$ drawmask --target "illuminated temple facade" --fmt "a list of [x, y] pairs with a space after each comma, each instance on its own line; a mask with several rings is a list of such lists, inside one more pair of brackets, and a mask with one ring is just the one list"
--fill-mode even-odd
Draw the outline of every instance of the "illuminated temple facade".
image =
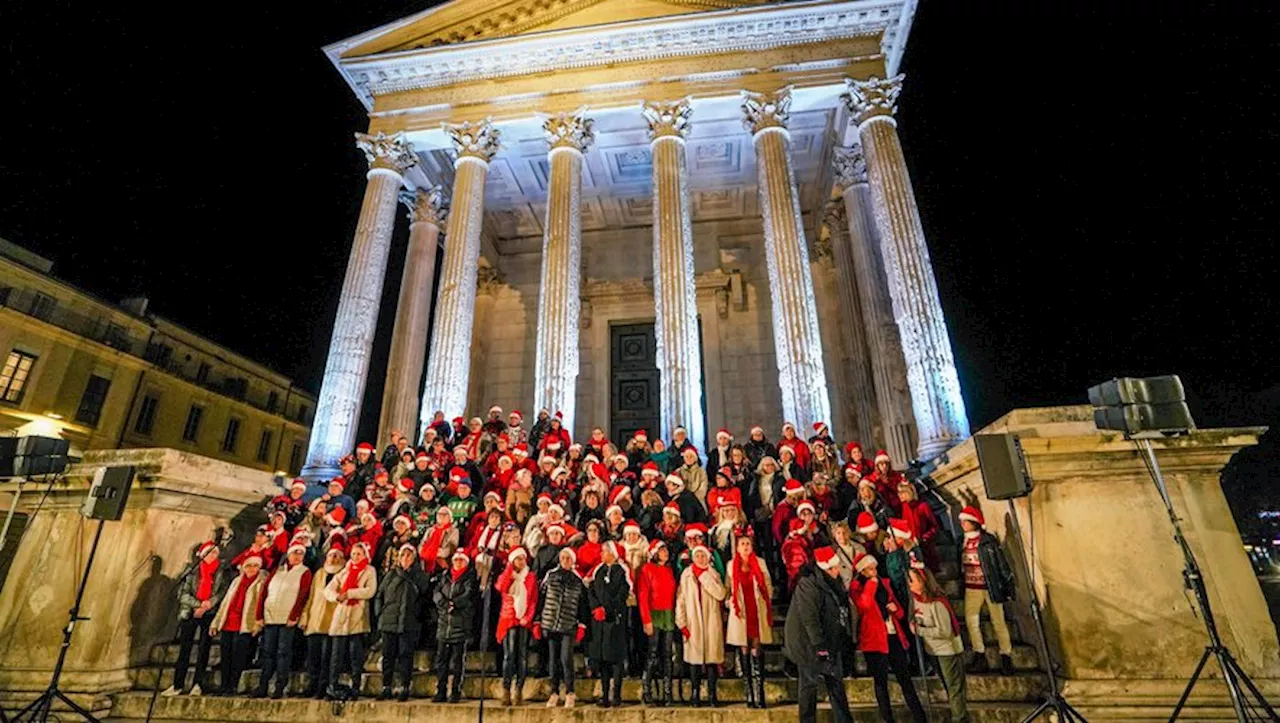
[[[395, 325], [379, 431], [418, 432], [435, 411], [482, 416], [491, 404], [523, 411], [528, 424], [539, 409], [559, 410], [576, 438], [598, 424], [618, 441], [641, 427], [666, 438], [680, 424], [701, 448], [709, 430], [726, 427], [741, 435], [758, 423], [772, 439], [786, 420], [807, 437], [814, 422], [828, 422], [835, 437], [885, 446], [898, 463], [935, 456], [968, 435], [969, 429], [926, 241], [893, 116], [904, 80], [898, 71], [915, 7], [915, 0], [874, 0], [762, 3], [743, 0], [453, 0], [324, 49], [368, 113], [369, 125], [355, 136], [369, 163], [368, 183], [347, 267], [304, 474], [324, 478], [353, 446], [377, 324]], [[385, 279], [395, 223], [409, 223], [410, 237], [402, 278]], [[384, 283], [400, 283], [396, 313], [378, 318]]]

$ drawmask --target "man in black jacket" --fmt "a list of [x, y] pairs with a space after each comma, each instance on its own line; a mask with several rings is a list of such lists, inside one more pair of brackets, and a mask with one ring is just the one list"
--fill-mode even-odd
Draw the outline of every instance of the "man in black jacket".
[[965, 588], [965, 616], [974, 655], [970, 668], [971, 673], [979, 674], [987, 672], [988, 666], [980, 623], [980, 616], [983, 606], [987, 607], [998, 643], [1001, 660], [1001, 673], [1011, 676], [1015, 672], [1011, 657], [1012, 645], [1007, 623], [1004, 617], [1003, 603], [1016, 599], [1016, 585], [1012, 570], [996, 538], [983, 528], [984, 518], [980, 509], [969, 505], [958, 515], [965, 536], [960, 547], [960, 562]]
[[848, 593], [841, 585], [836, 551], [829, 547], [821, 547], [814, 550], [815, 564], [806, 565], [802, 570], [789, 606], [784, 631], [784, 655], [797, 666], [799, 673], [799, 720], [804, 723], [817, 721], [817, 689], [820, 682], [825, 685], [835, 719], [840, 723], [853, 723], [842, 678], [841, 653], [850, 634], [848, 626]]
[[378, 626], [383, 638], [382, 689], [379, 700], [388, 700], [392, 695], [394, 673], [399, 672], [402, 685], [396, 692], [400, 701], [409, 699], [414, 650], [421, 628], [419, 611], [428, 589], [428, 578], [418, 561], [417, 548], [411, 542], [400, 546], [395, 563], [381, 580], [373, 602], [379, 607]]
[[588, 604], [592, 612], [591, 635], [587, 652], [590, 659], [600, 664], [601, 694], [598, 704], [603, 708], [620, 707], [624, 668], [628, 657], [627, 619], [628, 615], [627, 601], [633, 591], [629, 570], [620, 563], [617, 543], [608, 540], [601, 546], [601, 563], [592, 571], [588, 584]]
[[455, 703], [461, 699], [465, 645], [472, 635], [472, 627], [475, 616], [475, 599], [478, 586], [478, 579], [465, 552], [459, 549], [452, 556], [450, 569], [440, 574], [433, 596], [437, 612], [437, 648], [435, 658], [435, 672], [438, 678], [433, 702], [445, 702], [448, 677], [453, 675], [453, 683], [448, 695], [448, 702]]

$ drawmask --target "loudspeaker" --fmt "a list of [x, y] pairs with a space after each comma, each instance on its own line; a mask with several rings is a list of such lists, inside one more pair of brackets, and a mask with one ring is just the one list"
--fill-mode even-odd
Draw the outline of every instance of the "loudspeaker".
[[81, 513], [85, 518], [113, 521], [119, 521], [122, 517], [136, 472], [134, 466], [102, 467], [96, 472], [93, 483], [81, 509]]
[[974, 435], [973, 439], [978, 456], [987, 496], [991, 500], [1006, 500], [1026, 496], [1032, 491], [1033, 483], [1027, 469], [1020, 440], [1016, 434], [996, 434]]
[[1170, 375], [1148, 378], [1117, 378], [1089, 388], [1088, 397], [1094, 408], [1094, 424], [1100, 429], [1121, 431], [1130, 436], [1146, 432], [1177, 433], [1189, 431], [1195, 427], [1185, 400], [1185, 391], [1178, 375]]
[[65, 470], [68, 462], [69, 441], [65, 439], [34, 436], [25, 437], [8, 437], [0, 438], [0, 478], [23, 477], [60, 473]]

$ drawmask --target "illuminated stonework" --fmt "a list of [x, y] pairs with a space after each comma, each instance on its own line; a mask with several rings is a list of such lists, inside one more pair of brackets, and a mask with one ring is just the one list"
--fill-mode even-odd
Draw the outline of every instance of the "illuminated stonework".
[[846, 79], [848, 93], [846, 100], [855, 123], [860, 125], [873, 118], [881, 118], [897, 125], [892, 116], [896, 113], [897, 102], [902, 89], [904, 74], [899, 74], [890, 78], [883, 79], [873, 76], [866, 80]]

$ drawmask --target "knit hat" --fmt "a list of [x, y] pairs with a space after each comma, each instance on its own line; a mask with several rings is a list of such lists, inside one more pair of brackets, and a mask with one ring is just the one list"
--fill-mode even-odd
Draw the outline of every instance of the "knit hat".
[[870, 567], [874, 567], [878, 565], [876, 558], [867, 552], [859, 552], [854, 559], [854, 567], [856, 571], [860, 572]]
[[666, 543], [661, 538], [656, 538], [650, 542], [648, 548], [648, 556], [651, 560], [656, 558], [658, 552], [661, 548], [666, 547]]
[[906, 520], [899, 518], [891, 518], [889, 521], [889, 528], [895, 539], [899, 539], [903, 540], [912, 538], [913, 534]]
[[891, 460], [887, 452], [883, 450], [878, 450], [873, 462], [878, 465], [880, 462], [891, 463]]
[[685, 484], [683, 478], [676, 474], [669, 474], [665, 479], [666, 484], [675, 486], [678, 490], [684, 490]]
[[868, 534], [880, 529], [873, 515], [864, 511], [858, 514], [856, 521], [856, 532], [863, 534]]
[[786, 495], [790, 495], [799, 494], [804, 492], [803, 484], [794, 479], [788, 479], [784, 484], [783, 489]]
[[836, 569], [839, 564], [837, 554], [833, 548], [829, 546], [823, 546], [814, 550], [814, 556], [816, 564], [820, 569], [827, 570]]
[[985, 525], [985, 521], [981, 510], [973, 506], [965, 506], [958, 516], [961, 521], [969, 521], [981, 527]]

